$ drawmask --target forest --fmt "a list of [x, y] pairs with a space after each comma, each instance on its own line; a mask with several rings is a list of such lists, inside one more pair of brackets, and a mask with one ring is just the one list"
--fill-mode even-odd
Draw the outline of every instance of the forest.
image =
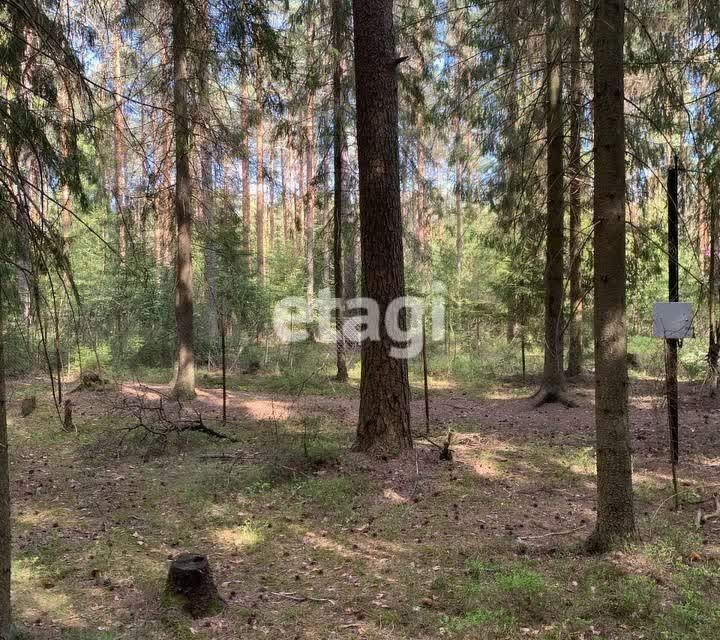
[[366, 639], [708, 640], [720, 627], [720, 258], [718, 219], [720, 174], [720, 11], [712, 0], [0, 0], [0, 640]]

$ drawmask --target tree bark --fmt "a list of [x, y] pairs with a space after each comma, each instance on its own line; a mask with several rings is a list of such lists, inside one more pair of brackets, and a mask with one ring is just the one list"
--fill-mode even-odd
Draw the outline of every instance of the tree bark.
[[207, 286], [206, 295], [206, 318], [208, 335], [211, 340], [216, 339], [218, 334], [217, 291], [217, 254], [212, 245], [214, 236], [214, 208], [212, 166], [212, 152], [209, 138], [211, 113], [209, 91], [209, 67], [210, 45], [209, 7], [207, 0], [201, 5], [200, 28], [203, 48], [198, 54], [200, 58], [198, 76], [201, 137], [199, 146], [200, 154], [201, 188], [200, 201], [203, 219], [207, 229], [207, 239], [204, 245], [205, 277]]
[[268, 230], [268, 234], [269, 250], [272, 252], [275, 240], [275, 176], [274, 171], [275, 151], [272, 142], [269, 149], [269, 161], [267, 167], [267, 171], [269, 180], [268, 199], [269, 199], [267, 217], [269, 229]]
[[11, 603], [10, 599], [11, 583], [11, 521], [10, 498], [9, 463], [6, 411], [6, 398], [4, 356], [4, 296], [0, 294], [0, 640], [9, 640], [11, 628]]
[[570, 0], [571, 57], [570, 76], [570, 140], [569, 171], [570, 176], [569, 197], [569, 243], [570, 265], [569, 273], [570, 287], [570, 307], [569, 342], [567, 375], [571, 377], [580, 375], [582, 371], [583, 349], [582, 331], [583, 309], [582, 277], [581, 200], [581, 179], [580, 181], [582, 142], [581, 135], [583, 102], [580, 73], [580, 49], [581, 11], [580, 0]]
[[462, 180], [463, 158], [464, 151], [462, 147], [461, 118], [456, 118], [455, 161], [455, 190], [456, 236], [456, 273], [459, 279], [462, 262], [463, 252], [463, 225]]
[[179, 398], [192, 398], [195, 394], [195, 376], [193, 322], [192, 215], [192, 183], [190, 163], [191, 141], [191, 121], [189, 116], [188, 43], [189, 18], [187, 0], [175, 0], [172, 5], [174, 100], [176, 143], [175, 156], [176, 171], [175, 212], [177, 231], [176, 281], [175, 309], [177, 340], [177, 372], [173, 393]]
[[563, 209], [564, 201], [562, 85], [561, 44], [562, 25], [561, 0], [546, 0], [546, 117], [547, 139], [547, 204], [546, 227], [546, 265], [544, 278], [545, 290], [545, 338], [543, 379], [539, 403], [563, 399], [565, 384], [563, 367], [562, 328], [563, 271]]
[[296, 209], [296, 222], [295, 226], [297, 250], [299, 256], [303, 245], [304, 213], [305, 199], [304, 192], [305, 188], [304, 167], [305, 166], [301, 149], [299, 149], [297, 160], [297, 189], [298, 197]]
[[123, 138], [124, 120], [122, 109], [122, 94], [123, 90], [119, 17], [117, 16], [111, 32], [111, 46], [113, 58], [113, 121], [114, 195], [117, 217], [118, 239], [118, 251], [121, 258], [125, 257], [127, 249], [127, 227], [125, 202], [124, 142]]
[[262, 89], [262, 82], [258, 80], [257, 91], [257, 97], [260, 103], [256, 137], [257, 153], [256, 205], [256, 241], [257, 271], [258, 281], [261, 287], [264, 285], [265, 273], [266, 268], [265, 259], [265, 240], [264, 181], [264, 174], [265, 170], [264, 161], [264, 118], [261, 95]]
[[240, 106], [242, 127], [244, 127], [244, 136], [241, 159], [242, 193], [243, 247], [245, 255], [248, 271], [250, 271], [251, 262], [250, 247], [251, 225], [251, 205], [250, 182], [250, 168], [249, 147], [248, 140], [250, 132], [249, 119], [249, 110], [247, 104], [247, 93], [244, 80], [241, 87]]
[[328, 288], [330, 279], [330, 259], [328, 231], [329, 215], [329, 193], [328, 174], [326, 165], [324, 165], [323, 172], [323, 195], [322, 218], [322, 288]]
[[708, 313], [709, 335], [709, 356], [711, 356], [716, 346], [717, 331], [716, 333], [714, 306], [716, 293], [716, 284], [717, 266], [716, 262], [717, 242], [717, 212], [715, 180], [714, 172], [710, 177], [710, 181], [708, 192], [710, 197], [709, 210], [709, 236], [708, 240], [709, 244], [708, 269]]
[[336, 313], [336, 359], [337, 371], [336, 378], [340, 383], [348, 380], [347, 366], [345, 361], [344, 318], [343, 258], [342, 254], [343, 234], [343, 156], [345, 144], [343, 114], [344, 99], [343, 86], [343, 64], [345, 27], [346, 23], [342, 0], [332, 0], [332, 40], [335, 58], [332, 83], [333, 109], [333, 178], [334, 182], [333, 203], [333, 262], [334, 292], [337, 304]]
[[[342, 223], [344, 232], [345, 247], [344, 274], [343, 279], [345, 300], [351, 299], [357, 297], [357, 265], [358, 261], [357, 256], [357, 219], [355, 210], [346, 196], [343, 202], [343, 219]], [[347, 167], [347, 151], [343, 150], [343, 165]]]
[[314, 236], [315, 218], [314, 211], [315, 203], [314, 146], [314, 97], [311, 92], [307, 99], [306, 122], [305, 177], [306, 181], [305, 200], [305, 248], [306, 270], [306, 298], [308, 309], [312, 307], [314, 296]]
[[418, 137], [417, 144], [417, 176], [418, 186], [417, 209], [417, 218], [416, 222], [417, 226], [419, 253], [421, 267], [424, 266], [427, 258], [426, 223], [427, 223], [426, 206], [425, 162], [425, 156], [423, 144], [424, 120], [422, 113], [420, 113], [417, 122]]
[[[173, 216], [171, 210], [172, 201], [171, 194], [171, 166], [172, 134], [171, 127], [172, 123], [170, 99], [167, 87], [167, 82], [163, 82], [163, 103], [165, 108], [160, 115], [161, 143], [156, 155], [155, 163], [160, 169], [161, 178], [159, 191], [155, 199], [155, 219], [154, 236], [156, 265], [165, 267], [169, 269], [172, 263], [171, 252], [173, 233]], [[168, 48], [164, 36], [160, 53], [163, 78], [167, 81], [168, 53]]]
[[283, 242], [286, 246], [289, 241], [289, 213], [286, 188], [286, 167], [287, 161], [285, 153], [285, 148], [281, 146], [280, 155], [280, 166], [281, 188], [282, 217], [283, 221]]
[[[68, 157], [69, 153], [69, 126], [68, 121], [71, 116], [71, 98], [68, 94], [67, 90], [63, 84], [59, 82], [58, 91], [58, 106], [60, 118], [60, 139], [61, 153], [62, 157]], [[69, 249], [70, 236], [72, 225], [72, 218], [70, 210], [71, 206], [71, 198], [70, 189], [67, 180], [64, 180], [60, 188], [59, 201], [60, 208], [61, 233], [64, 243], [65, 252]]]
[[628, 409], [627, 350], [625, 306], [626, 269], [625, 264], [625, 198], [626, 192], [623, 46], [624, 42], [624, 0], [598, 0], [595, 6], [593, 45], [594, 59], [594, 318], [596, 385], [595, 414], [597, 461], [597, 523], [588, 545], [592, 551], [605, 551], [618, 541], [635, 533], [632, 483], [632, 469]]
[[[408, 371], [406, 359], [391, 357], [391, 348], [398, 346], [388, 334], [385, 318], [387, 308], [392, 301], [405, 295], [399, 169], [397, 60], [393, 28], [393, 0], [353, 0], [358, 145], [362, 272], [363, 294], [376, 302], [380, 313], [379, 340], [366, 339], [362, 345], [361, 394], [356, 446], [361, 451], [390, 454], [413, 447], [410, 424]], [[401, 327], [405, 321], [401, 313]]]

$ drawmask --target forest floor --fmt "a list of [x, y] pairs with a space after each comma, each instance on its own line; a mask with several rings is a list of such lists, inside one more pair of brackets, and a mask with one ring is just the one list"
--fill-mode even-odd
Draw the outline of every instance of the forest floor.
[[[688, 383], [681, 384], [681, 475], [684, 505], [672, 511], [665, 412], [658, 380], [635, 381], [631, 390], [638, 540], [606, 556], [587, 556], [581, 548], [594, 523], [593, 391], [589, 378], [571, 386], [578, 408], [549, 405], [536, 410], [528, 398], [529, 385], [506, 379], [476, 395], [434, 380], [431, 405], [433, 441], [439, 443], [452, 428], [454, 461], [441, 462], [436, 447], [419, 438], [415, 451], [399, 460], [377, 462], [350, 451], [357, 410], [356, 389], [331, 395], [298, 396], [231, 390], [226, 425], [221, 424], [221, 390], [203, 387], [184, 414], [237, 439], [237, 443], [189, 432], [163, 440], [141, 428], [126, 430], [142, 421], [155, 431], [164, 428], [153, 408], [167, 386], [131, 383], [103, 392], [78, 391], [71, 394], [77, 433], [62, 433], [52, 400], [36, 378], [11, 382], [10, 415], [14, 528], [14, 609], [24, 637], [84, 640], [224, 638], [446, 638], [703, 639], [716, 637], [720, 618], [720, 522], [695, 526], [696, 499], [711, 496], [720, 486], [720, 400], [707, 399], [707, 389]], [[188, 619], [162, 598], [169, 559], [186, 550], [207, 554], [226, 608], [205, 621]], [[18, 417], [21, 397], [37, 392], [39, 408], [28, 418]], [[423, 402], [414, 390], [413, 412], [416, 429], [424, 431]], [[170, 415], [178, 409], [165, 402]]]

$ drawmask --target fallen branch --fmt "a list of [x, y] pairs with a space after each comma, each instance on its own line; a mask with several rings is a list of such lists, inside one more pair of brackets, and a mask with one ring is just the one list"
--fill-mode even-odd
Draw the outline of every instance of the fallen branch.
[[328, 603], [334, 606], [336, 604], [334, 600], [327, 598], [317, 598], [303, 595], [299, 595], [295, 592], [270, 592], [270, 594], [279, 597], [291, 600], [297, 602], [305, 602], [307, 601], [321, 603]]
[[554, 536], [568, 535], [579, 531], [584, 529], [586, 525], [582, 525], [573, 529], [560, 531], [550, 532], [545, 534], [525, 536], [518, 537], [517, 539], [521, 541], [546, 538]]
[[720, 518], [720, 500], [716, 494], [713, 498], [715, 508], [714, 511], [707, 513], [703, 512], [702, 508], [698, 509], [696, 517], [696, 522], [697, 526], [702, 526], [705, 522], [716, 519]]

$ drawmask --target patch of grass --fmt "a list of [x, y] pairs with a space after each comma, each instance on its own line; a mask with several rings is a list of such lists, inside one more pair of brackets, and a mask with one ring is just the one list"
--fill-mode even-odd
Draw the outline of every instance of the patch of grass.
[[705, 640], [712, 637], [716, 637], [720, 623], [720, 607], [709, 602], [704, 595], [696, 591], [684, 591], [680, 602], [673, 604], [667, 612], [661, 616], [657, 623], [658, 637], [668, 640]]
[[324, 512], [335, 519], [349, 519], [361, 500], [368, 492], [369, 483], [364, 476], [356, 475], [348, 476], [322, 477], [311, 478], [300, 484], [297, 496], [303, 500], [306, 509]]
[[670, 568], [685, 568], [685, 561], [692, 552], [702, 549], [702, 536], [699, 532], [673, 526], [666, 523], [654, 539], [643, 544], [633, 545], [632, 550], [643, 554], [660, 566]]
[[63, 640], [121, 640], [122, 636], [116, 633], [108, 631], [78, 630], [68, 630], [63, 632], [61, 636]]
[[463, 579], [443, 583], [434, 582], [433, 588], [438, 590], [439, 597], [454, 615], [449, 618], [448, 627], [458, 631], [492, 621], [496, 628], [504, 628], [512, 624], [531, 624], [542, 621], [553, 609], [551, 597], [553, 589], [539, 571], [528, 562], [516, 561], [501, 564], [487, 561], [481, 558], [474, 558], [467, 560]]
[[[460, 633], [471, 630], [475, 630], [483, 628], [486, 633], [499, 634], [505, 632], [510, 632], [512, 628], [516, 626], [517, 622], [514, 616], [509, 612], [502, 608], [495, 609], [479, 608], [467, 612], [459, 616], [443, 616], [441, 619], [441, 625], [451, 633]], [[489, 637], [485, 635], [482, 637]]]

